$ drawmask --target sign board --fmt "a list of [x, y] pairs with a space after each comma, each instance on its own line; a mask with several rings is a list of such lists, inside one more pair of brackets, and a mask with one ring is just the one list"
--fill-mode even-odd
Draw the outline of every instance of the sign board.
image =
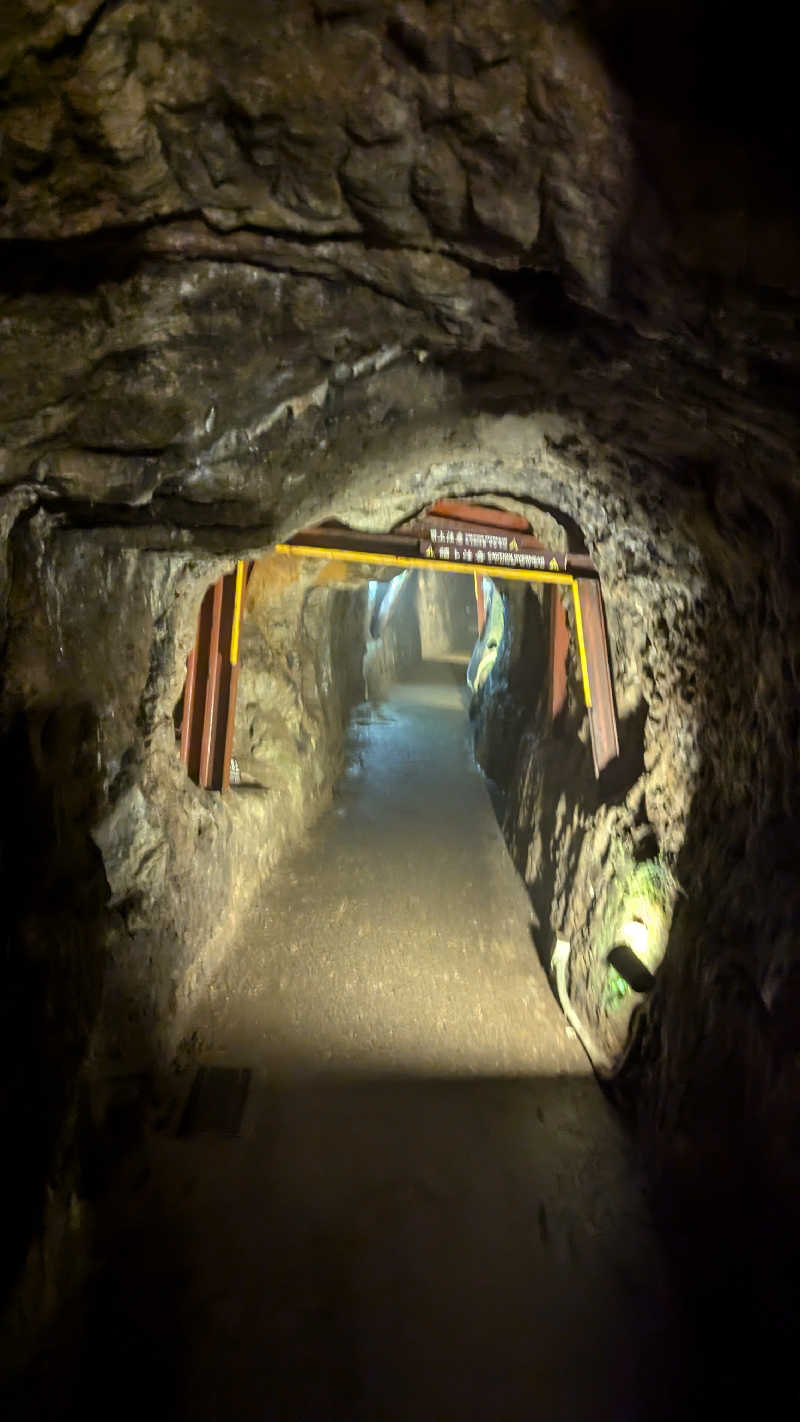
[[474, 564], [496, 568], [500, 571], [504, 568], [537, 571], [566, 572], [566, 554], [540, 548], [524, 547], [520, 535], [475, 530], [465, 531], [433, 527], [430, 530], [430, 538], [420, 541], [420, 555], [433, 561], [467, 564]]

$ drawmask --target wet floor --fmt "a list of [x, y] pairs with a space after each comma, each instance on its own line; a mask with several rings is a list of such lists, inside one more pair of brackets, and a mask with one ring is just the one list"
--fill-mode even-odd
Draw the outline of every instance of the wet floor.
[[461, 667], [427, 666], [380, 707], [364, 707], [354, 717], [348, 768], [329, 811], [264, 892], [253, 920], [195, 1023], [207, 1079], [238, 1082], [231, 1069], [249, 1069], [249, 1092], [190, 1119], [183, 1136], [171, 1127], [152, 1134], [142, 1181], [126, 1184], [97, 1244], [102, 1264], [90, 1303], [84, 1369], [63, 1415], [84, 1416], [111, 1380], [116, 1414], [209, 1419], [384, 1419], [388, 1422], [614, 1422], [690, 1415], [678, 1394], [679, 1353], [665, 1265], [649, 1225], [633, 1152], [563, 1021], [532, 947], [529, 901], [505, 851], [486, 784], [472, 761]]
[[590, 1065], [555, 1006], [533, 949], [529, 901], [506, 851], [486, 783], [472, 756], [463, 665], [427, 662], [381, 704], [359, 707], [351, 725], [346, 772], [337, 788], [334, 803], [300, 851], [273, 877], [237, 951], [194, 1024], [217, 1061], [242, 1060], [279, 1071], [305, 1068], [442, 1075], [587, 1074]]

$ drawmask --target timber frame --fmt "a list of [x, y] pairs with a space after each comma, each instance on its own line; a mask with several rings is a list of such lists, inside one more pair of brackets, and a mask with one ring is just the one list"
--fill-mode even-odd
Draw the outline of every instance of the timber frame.
[[532, 534], [527, 520], [516, 514], [462, 501], [440, 500], [418, 517], [385, 534], [364, 533], [333, 521], [301, 530], [285, 543], [277, 545], [276, 551], [293, 556], [341, 560], [360, 564], [406, 568], [421, 568], [475, 576], [477, 601], [480, 576], [547, 584], [551, 589], [548, 703], [551, 719], [556, 717], [566, 702], [566, 657], [569, 633], [558, 588], [568, 588], [572, 596], [576, 637], [585, 702], [589, 718], [595, 773], [597, 777], [619, 754], [618, 731], [601, 589], [596, 567], [587, 555], [546, 549]]
[[[568, 589], [572, 597], [576, 638], [596, 777], [620, 754], [601, 589], [597, 570], [587, 555], [547, 549], [534, 537], [526, 520], [520, 515], [463, 501], [440, 500], [418, 517], [385, 534], [363, 533], [334, 521], [303, 529], [274, 550], [279, 554], [397, 568], [417, 568], [469, 575], [474, 578], [478, 629], [482, 621], [482, 576], [549, 585], [550, 589], [548, 710], [554, 720], [566, 704], [566, 663], [569, 634], [560, 588]], [[220, 791], [228, 789], [239, 669], [239, 636], [248, 564], [242, 562], [208, 589], [201, 605], [194, 648], [188, 657], [181, 730], [181, 755], [191, 779], [203, 788]]]

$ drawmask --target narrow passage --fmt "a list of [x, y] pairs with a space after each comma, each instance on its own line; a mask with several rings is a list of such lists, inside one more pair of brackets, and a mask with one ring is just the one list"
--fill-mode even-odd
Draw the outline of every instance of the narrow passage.
[[105, 1358], [126, 1373], [128, 1403], [143, 1407], [155, 1388], [170, 1403], [157, 1414], [182, 1419], [386, 1419], [392, 1422], [604, 1422], [686, 1415], [671, 1375], [677, 1372], [666, 1269], [648, 1222], [632, 1152], [554, 1001], [531, 942], [529, 901], [508, 857], [486, 785], [472, 758], [461, 666], [427, 664], [380, 706], [364, 706], [353, 720], [348, 766], [331, 808], [265, 889], [246, 934], [196, 1019], [199, 1063], [252, 1072], [238, 1133], [161, 1131], [149, 1143], [150, 1175], [111, 1249], [103, 1324]]
[[328, 1067], [415, 1075], [587, 1075], [590, 1065], [552, 998], [532, 944], [530, 902], [509, 858], [485, 780], [472, 757], [464, 668], [459, 663], [425, 662], [379, 706], [367, 702], [354, 714], [346, 769], [331, 809], [266, 888], [234, 959], [198, 1018], [198, 1029], [217, 1061], [233, 1058], [277, 1070]]

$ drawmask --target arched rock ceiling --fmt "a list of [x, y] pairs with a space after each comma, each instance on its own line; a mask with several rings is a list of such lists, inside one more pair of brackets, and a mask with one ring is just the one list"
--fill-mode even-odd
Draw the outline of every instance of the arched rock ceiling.
[[578, 478], [600, 463], [630, 483], [666, 478], [714, 500], [739, 470], [750, 498], [766, 497], [785, 512], [796, 423], [798, 239], [791, 223], [791, 158], [796, 121], [777, 43], [711, 7], [661, 0], [643, 16], [632, 0], [387, 1], [372, 0], [170, 0], [6, 0], [0, 22], [0, 242], [0, 480], [57, 505], [130, 523], [267, 527], [323, 511], [378, 444], [383, 471], [389, 446], [429, 458], [442, 475], [419, 484], [447, 486], [446, 442], [469, 443], [466, 415], [536, 414], [536, 448], [557, 447]]

